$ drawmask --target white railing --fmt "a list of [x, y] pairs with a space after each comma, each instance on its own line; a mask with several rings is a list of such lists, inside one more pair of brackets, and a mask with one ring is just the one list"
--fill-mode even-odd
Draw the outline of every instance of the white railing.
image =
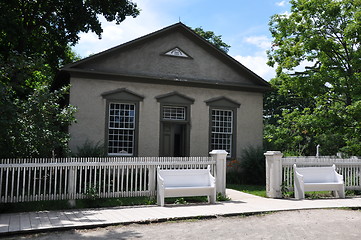
[[205, 168], [210, 164], [212, 173], [216, 175], [216, 163], [217, 156], [213, 157], [190, 157], [180, 158], [152, 157], [120, 158], [116, 157], [112, 158], [66, 158], [28, 159], [4, 159], [0, 160], [0, 203], [51, 200], [69, 200], [86, 198], [94, 196], [102, 198], [121, 197], [150, 196], [156, 196], [156, 172], [157, 166], [168, 169], [175, 168], [184, 168], [188, 169]]
[[270, 151], [265, 153], [266, 159], [266, 186], [267, 196], [272, 197], [282, 197], [282, 187], [289, 191], [293, 191], [293, 163], [300, 167], [305, 166], [332, 166], [334, 163], [336, 167], [336, 171], [344, 177], [345, 187], [346, 190], [361, 190], [361, 158], [348, 158], [348, 159], [332, 157], [290, 157], [282, 158], [282, 152]]

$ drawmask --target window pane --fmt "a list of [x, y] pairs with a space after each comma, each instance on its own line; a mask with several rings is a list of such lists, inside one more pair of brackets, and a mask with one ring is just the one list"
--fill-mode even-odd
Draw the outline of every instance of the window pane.
[[220, 150], [224, 150], [228, 152], [230, 156], [232, 152], [233, 127], [233, 111], [229, 110], [227, 110], [213, 109], [211, 119], [212, 119], [211, 126], [211, 150], [215, 150], [216, 149]]
[[109, 155], [119, 155], [132, 156], [134, 153], [134, 145], [135, 123], [135, 104], [110, 103], [109, 108], [109, 112], [108, 147], [108, 151]]
[[185, 107], [167, 106], [163, 106], [163, 119], [166, 120], [186, 120], [186, 109]]
[[110, 104], [109, 113], [109, 128], [120, 129], [134, 129], [135, 127], [135, 105], [133, 104], [122, 104], [112, 103]]

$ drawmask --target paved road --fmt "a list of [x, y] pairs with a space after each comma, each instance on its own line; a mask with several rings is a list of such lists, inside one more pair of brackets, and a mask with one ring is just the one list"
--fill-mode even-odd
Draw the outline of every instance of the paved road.
[[321, 210], [310, 210], [288, 211], [249, 216], [221, 217], [215, 219], [197, 220], [192, 220], [147, 224], [137, 224], [113, 226], [109, 227], [86, 230], [74, 230], [8, 237], [4, 239], [27, 239], [50, 240], [83, 240], [81, 239], [94, 240], [123, 239], [162, 239], [166, 240], [191, 239], [293, 239], [361, 239], [361, 210], [319, 209]]

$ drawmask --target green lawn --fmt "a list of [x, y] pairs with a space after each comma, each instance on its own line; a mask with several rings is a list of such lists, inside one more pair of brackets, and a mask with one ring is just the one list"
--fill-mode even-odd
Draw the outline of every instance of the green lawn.
[[252, 194], [257, 196], [266, 197], [266, 190], [265, 186], [255, 185], [247, 185], [231, 184], [227, 184], [227, 188], [228, 188], [240, 191], [247, 193]]
[[[153, 198], [145, 197], [133, 197], [129, 198], [106, 198], [102, 199], [98, 198], [92, 199], [86, 199], [76, 200], [76, 204], [75, 208], [79, 209], [84, 208], [110, 207], [119, 206], [149, 205], [155, 205], [157, 201]], [[0, 204], [0, 212], [4, 213], [17, 212], [21, 212], [49, 210], [61, 210], [70, 208], [66, 200], [56, 200], [52, 201], [40, 201], [32, 202], [10, 203], [4, 203]], [[230, 188], [263, 197], [267, 197], [266, 196], [265, 186], [247, 185], [228, 184], [226, 188]], [[192, 203], [203, 202], [207, 201], [207, 197], [190, 197], [186, 198], [166, 198], [166, 204], [183, 204]], [[218, 196], [217, 199], [219, 201], [225, 201], [229, 200], [227, 197]]]

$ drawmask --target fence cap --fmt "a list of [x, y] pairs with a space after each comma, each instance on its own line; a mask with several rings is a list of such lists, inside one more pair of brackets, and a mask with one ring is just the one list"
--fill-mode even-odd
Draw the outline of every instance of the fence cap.
[[267, 151], [267, 152], [263, 154], [266, 156], [281, 155], [283, 155], [281, 151]]
[[211, 150], [213, 151], [209, 152], [209, 154], [226, 154], [227, 156], [228, 152], [224, 150]]

